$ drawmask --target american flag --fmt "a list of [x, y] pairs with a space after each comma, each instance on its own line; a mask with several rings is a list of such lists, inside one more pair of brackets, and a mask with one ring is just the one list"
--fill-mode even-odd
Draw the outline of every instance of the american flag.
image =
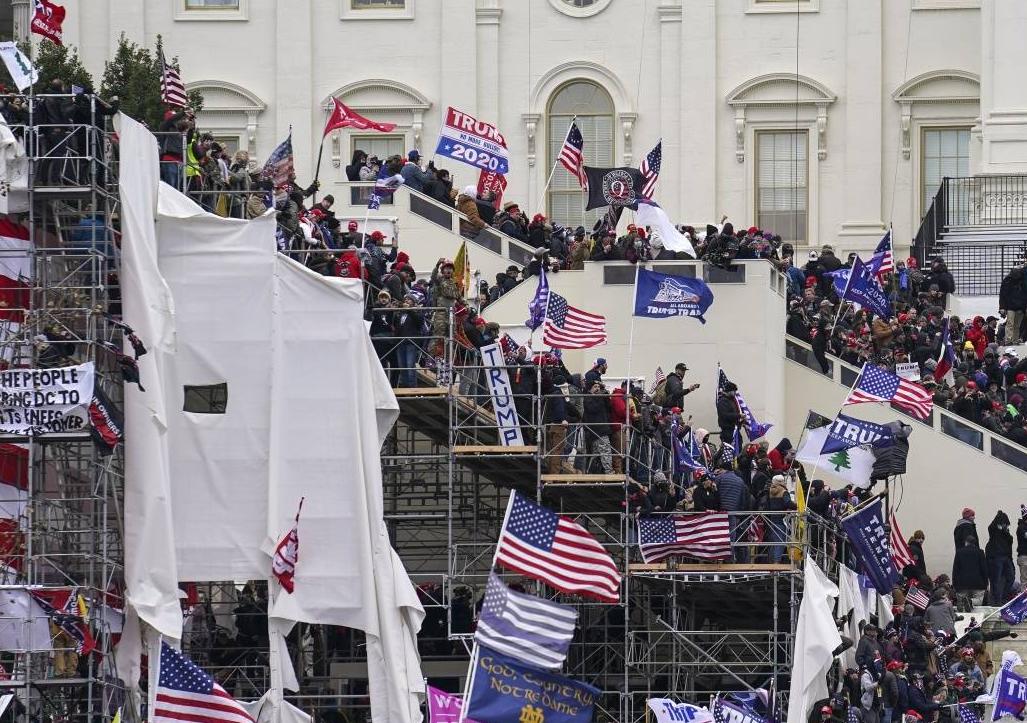
[[162, 50], [158, 50], [158, 55], [161, 67], [161, 98], [164, 103], [171, 106], [183, 107], [189, 104], [185, 88], [178, 70], [167, 62]]
[[564, 297], [554, 292], [550, 292], [547, 314], [543, 326], [543, 343], [558, 349], [578, 349], [592, 347], [607, 342], [605, 317], [582, 311], [569, 305]]
[[640, 166], [640, 170], [644, 177], [643, 194], [646, 198], [651, 198], [654, 189], [659, 176], [662, 160], [662, 138], [651, 151], [646, 156], [643, 160]]
[[867, 402], [891, 402], [921, 420], [929, 417], [933, 408], [933, 397], [927, 390], [915, 383], [901, 378], [879, 367], [865, 363], [855, 386], [844, 401], [843, 406]]
[[543, 324], [546, 314], [549, 299], [550, 289], [544, 265], [539, 268], [539, 281], [535, 294], [529, 304], [529, 317], [524, 324], [533, 331]]
[[876, 248], [869, 264], [874, 273], [879, 276], [893, 271], [894, 267], [892, 240], [892, 232], [890, 228], [882, 238]]
[[583, 137], [576, 124], [572, 121], [559, 155], [558, 160], [565, 169], [577, 178], [582, 189], [587, 189], [587, 177], [584, 172], [583, 161], [583, 148], [584, 142]]
[[379, 171], [368, 205], [368, 210], [379, 210], [383, 198], [392, 195], [395, 191], [404, 181], [402, 174], [396, 174], [390, 175], [387, 166], [384, 162], [380, 167]]
[[953, 381], [952, 370], [956, 361], [956, 355], [951, 340], [949, 317], [945, 317], [942, 321], [942, 339], [940, 355], [938, 359], [934, 374], [936, 382], [948, 378], [949, 382]]
[[477, 643], [533, 666], [551, 670], [559, 670], [566, 658], [575, 629], [578, 613], [573, 607], [511, 590], [494, 573], [490, 573], [485, 595], [474, 638]]
[[287, 185], [294, 171], [293, 152], [290, 133], [287, 139], [277, 146], [265, 162], [260, 174], [261, 180], [270, 180], [276, 192]]
[[889, 517], [891, 552], [891, 556], [896, 569], [900, 572], [908, 566], [916, 564], [916, 560], [903, 536], [893, 512], [891, 512]]
[[858, 709], [855, 705], [850, 705], [848, 709], [847, 719], [847, 723], [861, 723], [862, 718]]
[[906, 594], [906, 600], [915, 607], [921, 610], [926, 610], [930, 603], [930, 600], [928, 594], [915, 585], [911, 585]]
[[647, 563], [654, 563], [676, 555], [684, 555], [704, 560], [723, 560], [731, 557], [729, 518], [726, 512], [707, 512], [664, 515], [651, 517], [640, 517], [638, 521], [639, 545], [643, 560]]
[[654, 377], [653, 382], [648, 392], [650, 395], [654, 393], [659, 384], [666, 380], [666, 375], [663, 371], [661, 366], [658, 366], [654, 373]]
[[959, 704], [958, 709], [959, 718], [961, 723], [981, 723], [981, 720], [973, 709], [969, 705]]
[[275, 549], [272, 561], [272, 571], [284, 590], [290, 594], [294, 592], [294, 580], [296, 565], [298, 561], [298, 524], [303, 502], [305, 498], [301, 498], [293, 526], [279, 542]]
[[561, 592], [580, 595], [612, 603], [618, 602], [621, 577], [614, 561], [598, 541], [582, 527], [568, 518], [538, 506], [517, 492], [512, 492], [507, 517], [500, 535], [496, 558], [497, 563], [505, 568], [543, 582]]
[[156, 723], [180, 723], [184, 721], [235, 723], [255, 723], [254, 718], [212, 678], [181, 653], [174, 650], [166, 643], [162, 643], [159, 665], [159, 675], [156, 693], [156, 703], [152, 720]]

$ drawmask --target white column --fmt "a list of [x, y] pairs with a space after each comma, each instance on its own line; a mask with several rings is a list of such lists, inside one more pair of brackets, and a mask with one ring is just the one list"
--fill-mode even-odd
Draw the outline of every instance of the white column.
[[[660, 107], [660, 131], [663, 141], [663, 155], [666, 162], [662, 164], [660, 176], [654, 196], [672, 219], [679, 219], [682, 208], [679, 201], [680, 178], [683, 164], [680, 131], [682, 99], [681, 76], [681, 63], [682, 47], [681, 42], [682, 8], [680, 2], [676, 0], [657, 7], [660, 29], [660, 63], [659, 67]], [[643, 138], [636, 148], [636, 154], [640, 163], [656, 139]]]
[[32, 12], [32, 5], [31, 0], [11, 0], [13, 11], [13, 28], [15, 41], [20, 43], [28, 41], [30, 33], [30, 23]]
[[499, 0], [478, 0], [475, 11], [477, 55], [477, 111], [483, 120], [498, 125], [500, 118], [499, 98], [500, 72], [499, 34], [502, 11]]
[[313, 68], [312, 25], [311, 0], [292, 0], [275, 4], [276, 27], [275, 34], [275, 96], [274, 101], [275, 133], [268, 147], [260, 151], [265, 158], [287, 136], [291, 124], [293, 133], [292, 140], [298, 184], [308, 184], [312, 179], [318, 142], [326, 118], [319, 105], [320, 98], [314, 100], [312, 90]]
[[[883, 233], [884, 225], [881, 218], [882, 192], [882, 124], [878, 122], [882, 114], [882, 0], [848, 0], [846, 21], [845, 130], [845, 192], [844, 218], [840, 231], [842, 250], [873, 249]], [[832, 229], [821, 229], [820, 239], [830, 240]], [[810, 225], [819, 223], [819, 219], [810, 218]], [[811, 193], [819, 193], [821, 189], [810, 189]]]
[[699, 224], [700, 228], [711, 219], [718, 219], [721, 214], [716, 204], [717, 172], [717, 120], [724, 112], [723, 99], [717, 97], [717, 29], [715, 0], [690, 0], [683, 8], [683, 25], [688, 28], [688, 41], [680, 49], [678, 54], [681, 71], [681, 144], [677, 157], [671, 157], [665, 150], [664, 165], [675, 164], [681, 167], [680, 182], [679, 218], [681, 222]]
[[1023, 35], [1027, 25], [1027, 3], [1017, 0], [982, 0], [981, 7], [982, 56], [981, 71], [981, 138], [982, 144], [979, 168], [975, 172], [984, 174], [1027, 173], [1027, 56], [1023, 52]]

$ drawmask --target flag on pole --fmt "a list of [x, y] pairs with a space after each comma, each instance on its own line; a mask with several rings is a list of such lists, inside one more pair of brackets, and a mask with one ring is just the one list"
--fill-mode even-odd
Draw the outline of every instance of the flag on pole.
[[576, 522], [537, 505], [514, 490], [511, 494], [506, 517], [499, 538], [496, 560], [503, 567], [540, 581], [561, 592], [580, 595], [612, 603], [618, 602], [621, 577], [616, 564], [611, 556], [595, 538]]
[[583, 159], [583, 137], [575, 122], [571, 122], [558, 158], [560, 164], [578, 180], [582, 189], [587, 190], [587, 177], [584, 172]]
[[915, 382], [903, 379], [880, 367], [865, 362], [855, 386], [843, 403], [843, 406], [868, 402], [890, 402], [922, 420], [929, 417], [933, 408], [933, 395]]
[[697, 471], [709, 475], [709, 470], [704, 464], [700, 450], [692, 432], [690, 432], [688, 441], [679, 437], [677, 431], [679, 426], [675, 421], [671, 426], [671, 432], [673, 459], [673, 472], [677, 474], [686, 472]]
[[19, 91], [23, 91], [39, 80], [39, 71], [13, 41], [0, 42], [0, 56]]
[[549, 285], [544, 265], [540, 266], [539, 279], [535, 294], [529, 304], [529, 317], [525, 322], [525, 326], [534, 331], [544, 324], [550, 293]]
[[803, 545], [805, 540], [806, 520], [806, 496], [801, 480], [797, 480], [795, 484], [796, 522], [794, 529], [792, 541], [793, 543], [789, 550], [789, 556], [793, 561], [798, 562], [804, 558]]
[[935, 380], [939, 382], [944, 379], [951, 383], [955, 380], [952, 371], [956, 361], [956, 354], [951, 341], [949, 318], [945, 317], [942, 321], [942, 338], [941, 349], [934, 373]]
[[467, 242], [464, 239], [453, 261], [454, 269], [453, 277], [460, 288], [461, 299], [467, 296], [471, 285], [471, 270], [468, 257]]
[[53, 624], [75, 642], [77, 653], [87, 655], [96, 648], [94, 639], [84, 617], [80, 612], [79, 596], [74, 588], [29, 588], [29, 592], [42, 609], [50, 618]]
[[893, 271], [894, 267], [892, 240], [892, 231], [890, 228], [884, 235], [875, 249], [874, 253], [870, 261], [869, 266], [876, 276], [880, 276], [886, 273]]
[[294, 592], [294, 581], [295, 571], [298, 560], [298, 523], [303, 504], [305, 498], [301, 497], [293, 526], [281, 539], [275, 549], [272, 560], [272, 572], [286, 592], [290, 594]]
[[62, 45], [62, 24], [66, 14], [65, 8], [47, 0], [35, 0], [35, 10], [30, 24], [32, 33], [43, 36], [58, 45]]
[[643, 195], [650, 199], [659, 176], [662, 160], [662, 139], [660, 139], [654, 148], [645, 156], [640, 166], [640, 170], [644, 178]]
[[333, 96], [332, 100], [333, 108], [324, 128], [323, 137], [333, 130], [346, 127], [351, 127], [360, 130], [371, 130], [386, 133], [393, 131], [397, 125], [393, 123], [381, 123], [372, 121], [357, 113]]
[[663, 371], [661, 366], [659, 366], [655, 369], [653, 381], [648, 391], [648, 395], [652, 395], [660, 384], [666, 380], [666, 375]]
[[[167, 62], [162, 49], [158, 48], [158, 56], [161, 67], [161, 101], [170, 106], [185, 107], [188, 103], [187, 93], [178, 69]], [[291, 159], [291, 133], [289, 143], [289, 155]]]
[[[761, 423], [755, 418], [754, 414], [748, 406], [741, 394], [740, 390], [736, 388], [734, 394], [734, 400], [744, 421], [748, 437], [750, 442], [756, 441], [766, 435], [773, 425], [772, 423]], [[717, 398], [724, 394], [726, 386], [729, 382], [723, 369], [718, 367], [719, 372], [718, 377]]]
[[930, 603], [930, 599], [927, 593], [925, 592], [916, 585], [911, 585], [908, 589], [906, 595], [906, 600], [915, 607], [921, 610], [926, 610]]
[[638, 518], [639, 547], [644, 563], [651, 564], [679, 554], [703, 560], [723, 560], [731, 558], [730, 527], [727, 513], [721, 512], [676, 514]]
[[474, 639], [479, 644], [498, 651], [531, 666], [549, 670], [559, 670], [565, 661], [575, 629], [578, 615], [573, 607], [514, 591], [508, 588], [495, 573], [490, 573]]
[[153, 723], [180, 723], [184, 721], [218, 721], [222, 723], [255, 723], [255, 719], [249, 715], [243, 707], [205, 672], [183, 654], [173, 649], [166, 643], [162, 641], [159, 663], [159, 670], [155, 705], [152, 717]]
[[289, 137], [274, 149], [266, 161], [260, 173], [261, 180], [270, 180], [275, 191], [276, 201], [282, 194], [278, 191], [285, 188], [294, 172], [293, 150], [291, 140], [291, 129]]
[[395, 191], [404, 181], [402, 175], [398, 173], [390, 175], [386, 163], [382, 163], [371, 195], [368, 204], [368, 210], [376, 210], [380, 209], [381, 202], [386, 197], [390, 197]]
[[916, 560], [912, 552], [902, 534], [893, 511], [889, 512], [890, 539], [891, 553], [895, 569], [901, 573], [907, 566], [916, 565]]
[[875, 276], [873, 269], [865, 263], [857, 256], [854, 261], [846, 284], [842, 293], [841, 298], [871, 311], [884, 319], [892, 318], [892, 305]]
[[543, 343], [558, 349], [574, 349], [589, 348], [606, 342], [606, 320], [604, 316], [592, 314], [570, 306], [565, 298], [554, 292], [549, 292], [549, 300], [543, 324]]
[[1022, 623], [1027, 617], [1027, 588], [1026, 588], [1018, 594], [1003, 606], [1000, 611], [1000, 617], [1005, 621], [1011, 625], [1016, 625]]

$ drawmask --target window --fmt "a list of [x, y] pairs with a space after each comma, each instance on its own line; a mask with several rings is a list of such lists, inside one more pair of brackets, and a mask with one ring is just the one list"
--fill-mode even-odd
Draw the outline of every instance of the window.
[[[610, 95], [598, 85], [589, 81], [580, 80], [568, 83], [555, 92], [549, 104], [547, 126], [549, 150], [548, 169], [556, 163], [573, 117], [583, 137], [585, 164], [592, 166], [614, 166], [614, 107]], [[553, 175], [548, 196], [548, 214], [552, 219], [569, 226], [585, 225], [588, 229], [606, 210], [596, 209], [587, 212], [583, 211], [585, 199], [577, 178], [567, 171], [562, 165], [558, 165]]]
[[755, 192], [756, 202], [756, 225], [763, 229], [770, 230], [789, 241], [805, 241], [807, 237], [808, 203], [808, 150], [807, 131], [757, 131], [756, 136], [757, 155]]
[[414, 15], [414, 0], [340, 0], [340, 17], [344, 20], [412, 19]]
[[819, 4], [820, 0], [749, 0], [747, 13], [785, 13], [808, 12], [817, 12], [819, 9]]
[[944, 177], [963, 177], [969, 175], [969, 148], [970, 132], [969, 128], [924, 128], [922, 132], [921, 159], [921, 216], [929, 209]]
[[578, 8], [582, 8], [591, 6], [595, 4], [596, 0], [563, 0], [564, 3], [573, 7]]
[[351, 6], [353, 10], [376, 9], [396, 9], [401, 10], [405, 9], [406, 0], [351, 0]]
[[191, 413], [212, 414], [225, 414], [227, 409], [227, 382], [213, 385], [184, 385], [184, 404], [183, 411]]
[[594, 16], [599, 13], [607, 7], [612, 0], [549, 0], [550, 3], [556, 10], [565, 15], [582, 18]]
[[185, 0], [185, 6], [187, 10], [210, 9], [229, 9], [238, 10], [240, 5], [240, 0]]
[[351, 146], [349, 158], [346, 159], [346, 166], [350, 163], [354, 152], [359, 149], [365, 152], [370, 156], [377, 156], [380, 160], [384, 160], [390, 156], [395, 155], [405, 156], [404, 135], [392, 135], [376, 134], [374, 135], [357, 135], [351, 136]]
[[178, 21], [244, 21], [248, 19], [248, 7], [251, 0], [171, 0], [173, 9], [173, 18]]

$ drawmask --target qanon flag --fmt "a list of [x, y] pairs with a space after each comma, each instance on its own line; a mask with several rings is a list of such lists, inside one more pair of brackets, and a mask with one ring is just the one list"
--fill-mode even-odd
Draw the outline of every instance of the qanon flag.
[[685, 316], [697, 318], [702, 324], [707, 323], [703, 316], [714, 300], [713, 292], [702, 279], [665, 274], [639, 268], [634, 301], [634, 316], [661, 318], [672, 316]]
[[862, 506], [857, 511], [840, 520], [841, 525], [848, 537], [853, 551], [860, 562], [864, 574], [870, 579], [878, 593], [882, 595], [890, 594], [899, 577], [892, 560], [889, 535], [885, 530], [885, 518], [882, 498], [878, 496], [875, 500]]
[[479, 120], [452, 107], [448, 107], [436, 149], [436, 154], [485, 170], [505, 175], [509, 172], [509, 155], [505, 139], [493, 125]]
[[858, 446], [867, 445], [871, 447], [880, 448], [891, 446], [896, 442], [893, 430], [886, 426], [862, 420], [839, 413], [832, 423], [820, 453], [825, 454], [832, 453]]
[[639, 201], [644, 195], [645, 178], [638, 169], [626, 167], [608, 168], [598, 168], [585, 166], [584, 170], [588, 181], [588, 198], [586, 210], [607, 206], [636, 208]]

